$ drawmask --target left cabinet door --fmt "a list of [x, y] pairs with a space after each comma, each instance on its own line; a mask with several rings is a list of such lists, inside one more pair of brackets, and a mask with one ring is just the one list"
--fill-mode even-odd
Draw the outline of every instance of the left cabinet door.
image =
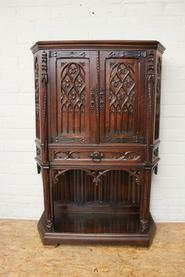
[[95, 143], [97, 139], [97, 125], [98, 121], [97, 116], [98, 116], [96, 102], [97, 92], [97, 84], [96, 63], [97, 51], [75, 50], [61, 50], [49, 51], [49, 99], [48, 103], [49, 115], [49, 135], [51, 133], [50, 142], [57, 143], [73, 144], [91, 143]]

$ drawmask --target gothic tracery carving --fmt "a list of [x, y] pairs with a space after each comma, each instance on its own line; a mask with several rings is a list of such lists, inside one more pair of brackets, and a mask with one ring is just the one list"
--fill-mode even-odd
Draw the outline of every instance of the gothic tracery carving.
[[62, 69], [61, 76], [61, 110], [63, 111], [67, 111], [84, 112], [84, 105], [85, 85], [85, 73], [83, 67], [84, 63], [77, 63], [74, 62], [70, 63], [66, 63]]
[[112, 65], [110, 75], [110, 92], [109, 99], [110, 111], [113, 112], [133, 113], [134, 109], [135, 99], [135, 82], [132, 77], [131, 74], [131, 70], [134, 74], [134, 66], [131, 64], [126, 64], [122, 62], [123, 63], [110, 64]]

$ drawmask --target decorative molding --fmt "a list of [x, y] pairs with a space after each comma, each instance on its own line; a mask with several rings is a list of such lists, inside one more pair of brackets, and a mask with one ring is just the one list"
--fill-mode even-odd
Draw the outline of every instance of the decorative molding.
[[48, 219], [46, 225], [47, 230], [51, 232], [53, 229], [53, 224], [52, 219]]
[[[93, 182], [97, 187], [100, 183], [101, 185], [101, 177], [107, 173], [108, 172], [112, 171], [111, 169], [101, 170], [97, 170], [81, 169], [87, 173], [87, 175], [92, 176], [93, 180]], [[136, 184], [141, 185], [142, 181], [141, 175], [141, 171], [139, 170], [122, 170], [128, 172], [129, 175], [135, 177]], [[69, 169], [58, 170], [54, 170], [54, 183], [57, 183], [59, 181], [59, 177], [63, 175], [70, 170], [74, 170], [71, 168], [67, 168]]]
[[64, 169], [62, 170], [54, 170], [54, 174], [53, 175], [54, 179], [54, 183], [57, 183], [59, 181], [59, 177], [63, 175], [68, 171], [71, 169]]
[[160, 109], [160, 103], [161, 87], [161, 59], [162, 58], [158, 57], [157, 64], [157, 73], [156, 90], [156, 113], [155, 118], [156, 116], [155, 121], [156, 121], [155, 126], [155, 138], [156, 140], [159, 136], [159, 125]]
[[129, 175], [135, 177], [136, 184], [141, 185], [142, 182], [141, 171], [137, 170], [128, 170]]
[[[96, 91], [100, 92], [99, 91], [100, 83], [100, 60], [99, 51], [97, 51], [96, 58]], [[99, 102], [98, 104], [99, 100], [99, 95], [96, 95], [95, 99], [96, 103], [96, 107], [97, 119], [99, 116]]]
[[108, 57], [110, 58], [125, 57], [132, 57], [137, 58], [142, 57], [146, 57], [146, 51], [130, 50], [126, 51], [114, 51], [109, 53]]
[[47, 54], [44, 50], [42, 53], [42, 83], [43, 81], [46, 85], [48, 82], [48, 74], [47, 70], [48, 72], [47, 58]]
[[49, 54], [50, 57], [63, 58], [85, 58], [87, 56], [86, 52], [82, 51], [68, 51], [62, 50], [64, 51], [50, 51]]
[[[87, 173], [87, 175], [92, 176], [93, 180], [92, 182], [97, 186], [98, 185], [101, 183], [101, 177], [106, 174], [106, 173], [110, 171], [110, 169], [101, 171], [97, 170], [95, 170], [81, 169]], [[57, 183], [59, 179], [60, 176], [64, 175], [67, 171], [71, 170], [73, 169], [64, 169], [62, 170], [55, 170], [54, 173], [54, 183]]]
[[160, 80], [161, 76], [162, 66], [161, 57], [158, 57], [157, 66], [157, 75], [159, 78]]
[[42, 82], [43, 99], [42, 108], [42, 121], [43, 131], [42, 129], [43, 135], [43, 140], [44, 146], [43, 155], [45, 162], [47, 159], [48, 149], [48, 126], [47, 109], [47, 92], [48, 74], [48, 67], [47, 63], [48, 61], [47, 57], [47, 53], [48, 52], [44, 51], [42, 53], [42, 60], [41, 64], [42, 74], [41, 72], [42, 80], [41, 78]]
[[147, 82], [148, 92], [147, 103], [149, 114], [149, 118], [151, 117], [152, 105], [152, 96], [155, 80], [155, 73], [154, 58], [155, 56], [154, 51], [150, 50], [149, 52], [148, 50], [148, 54], [147, 69]]
[[85, 151], [81, 152], [77, 151], [56, 151], [56, 149], [53, 153], [53, 158], [56, 159], [62, 160], [75, 159], [92, 159], [93, 162], [97, 163], [101, 162], [102, 159], [110, 159], [126, 161], [140, 161], [142, 157], [140, 153], [135, 152], [131, 151], [123, 152], [102, 152], [104, 153], [97, 151], [93, 152], [93, 153], [89, 151]]
[[159, 157], [158, 156], [159, 150], [159, 148], [156, 148], [153, 152], [154, 159], [155, 158]]
[[101, 183], [101, 177], [106, 174], [106, 173], [110, 171], [109, 169], [107, 170], [102, 171], [94, 170], [85, 170], [85, 173], [86, 171], [88, 175], [92, 176], [93, 180], [93, 182], [95, 185], [96, 186], [100, 185]]
[[35, 82], [35, 101], [36, 117], [38, 121], [39, 119], [40, 106], [39, 93], [39, 67], [38, 58], [36, 57], [34, 62], [34, 66]]
[[149, 227], [149, 220], [143, 219], [141, 219], [140, 222], [140, 232], [143, 233], [147, 232]]
[[36, 156], [40, 157], [41, 152], [40, 148], [36, 146]]

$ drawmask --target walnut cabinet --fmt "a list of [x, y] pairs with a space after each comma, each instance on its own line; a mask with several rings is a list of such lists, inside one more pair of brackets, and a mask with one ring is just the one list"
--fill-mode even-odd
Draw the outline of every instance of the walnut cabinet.
[[44, 211], [38, 224], [39, 231], [44, 244], [51, 244], [93, 242], [117, 243], [144, 246], [150, 245], [155, 232], [155, 224], [150, 213], [150, 195], [152, 174], [157, 172], [158, 161], [160, 102], [161, 72], [161, 61], [164, 48], [158, 41], [41, 41], [33, 45], [32, 50], [34, 57], [35, 95], [36, 117], [36, 158], [38, 170], [42, 175], [44, 203]]

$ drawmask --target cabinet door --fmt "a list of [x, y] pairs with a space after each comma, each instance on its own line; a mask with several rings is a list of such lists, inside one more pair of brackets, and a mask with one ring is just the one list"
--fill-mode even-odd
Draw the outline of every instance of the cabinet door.
[[90, 143], [96, 142], [97, 118], [96, 105], [96, 76], [95, 71], [96, 51], [66, 50], [60, 50], [56, 51], [50, 51], [50, 90], [49, 88], [50, 94], [49, 108], [50, 114], [50, 132], [52, 135], [51, 142], [71, 143]]
[[144, 74], [144, 63], [145, 51], [128, 50], [130, 51], [100, 51], [100, 67], [101, 71], [100, 86], [100, 143], [116, 143], [143, 142], [144, 114], [144, 90], [141, 89], [143, 81], [140, 74]]

